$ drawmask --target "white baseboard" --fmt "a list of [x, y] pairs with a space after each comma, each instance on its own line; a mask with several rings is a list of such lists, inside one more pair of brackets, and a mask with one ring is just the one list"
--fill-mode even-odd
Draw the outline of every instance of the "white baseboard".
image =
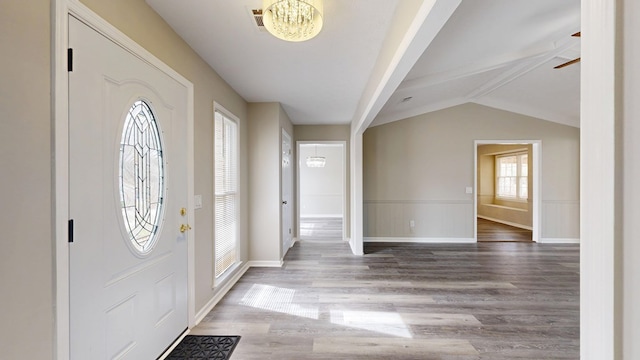
[[476, 243], [475, 238], [441, 238], [407, 237], [365, 237], [363, 242], [369, 242], [373, 243], [378, 242], [403, 243]]
[[477, 215], [477, 217], [483, 219], [503, 224], [515, 227], [521, 228], [527, 230], [531, 230], [532, 232], [533, 228], [530, 226], [528, 226], [512, 222], [494, 218], [481, 215]]
[[541, 238], [538, 242], [538, 243], [549, 244], [579, 244], [581, 239], [577, 238]]
[[202, 320], [215, 306], [237, 282], [246, 272], [251, 267], [282, 267], [284, 261], [249, 261], [242, 266], [239, 270], [222, 285], [213, 297], [196, 313], [195, 320], [196, 327]]
[[282, 267], [284, 262], [280, 260], [281, 261], [249, 261], [248, 264], [249, 267]]
[[343, 214], [306, 214], [304, 215], [300, 215], [300, 220], [307, 219], [312, 219], [325, 218], [330, 219], [343, 218]]
[[215, 306], [226, 294], [237, 281], [243, 276], [245, 272], [249, 269], [250, 265], [248, 263], [243, 266], [231, 277], [222, 285], [211, 299], [195, 315], [195, 326], [197, 326], [202, 320]]

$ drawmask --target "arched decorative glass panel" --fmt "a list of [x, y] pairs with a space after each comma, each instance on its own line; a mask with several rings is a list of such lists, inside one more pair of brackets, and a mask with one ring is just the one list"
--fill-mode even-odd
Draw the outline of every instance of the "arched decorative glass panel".
[[141, 254], [147, 254], [156, 243], [158, 230], [162, 216], [164, 192], [164, 169], [163, 152], [159, 129], [155, 117], [148, 104], [141, 100], [137, 100], [131, 107], [126, 116], [120, 148], [120, 171], [119, 175], [121, 208], [125, 227], [129, 235], [129, 240], [134, 249]]

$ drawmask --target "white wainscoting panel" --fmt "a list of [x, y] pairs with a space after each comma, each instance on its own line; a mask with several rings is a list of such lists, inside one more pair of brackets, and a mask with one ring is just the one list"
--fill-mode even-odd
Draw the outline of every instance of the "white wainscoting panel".
[[542, 200], [542, 213], [541, 236], [540, 242], [545, 243], [557, 243], [562, 242], [575, 243], [580, 237], [580, 201], [572, 201]]
[[[385, 201], [364, 201], [364, 238], [413, 238], [417, 240], [436, 239], [440, 242], [444, 242], [450, 238], [452, 242], [460, 242], [460, 239], [468, 239], [473, 238], [474, 224], [473, 200], [430, 200], [418, 201], [396, 200], [387, 200]], [[412, 221], [414, 226], [410, 226]]]

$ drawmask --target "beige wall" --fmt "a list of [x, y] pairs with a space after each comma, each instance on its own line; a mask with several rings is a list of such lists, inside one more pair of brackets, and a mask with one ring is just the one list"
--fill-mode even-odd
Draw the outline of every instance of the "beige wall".
[[[351, 167], [350, 162], [350, 156], [351, 152], [350, 147], [350, 141], [351, 129], [350, 125], [294, 125], [294, 138], [295, 142], [302, 141], [344, 141], [346, 144], [345, 151], [347, 155], [347, 162], [345, 165], [347, 170], [345, 180], [347, 185], [351, 182], [350, 171]], [[346, 198], [346, 204], [345, 215], [343, 223], [346, 228], [346, 233], [348, 237], [350, 236], [351, 220], [350, 204], [351, 196], [350, 187], [347, 186], [345, 196]]]
[[[618, 52], [623, 52], [624, 56], [618, 63], [620, 67], [617, 80], [621, 88], [615, 95], [619, 101], [624, 101], [624, 105], [619, 105], [616, 110], [623, 115], [618, 128], [623, 135], [615, 139], [619, 152], [617, 156], [621, 163], [616, 164], [624, 192], [620, 190], [620, 182], [615, 192], [610, 188], [603, 191], [602, 197], [615, 194], [618, 210], [623, 207], [622, 216], [618, 211], [617, 246], [615, 265], [615, 273], [618, 278], [614, 296], [621, 300], [610, 309], [589, 312], [596, 316], [614, 309], [617, 313], [618, 331], [616, 335], [618, 339], [617, 349], [622, 359], [640, 359], [640, 302], [640, 243], [638, 236], [640, 228], [640, 190], [637, 185], [640, 180], [640, 105], [637, 98], [640, 93], [640, 69], [638, 65], [640, 58], [640, 4], [635, 0], [626, 0], [617, 2], [618, 14], [624, 13], [623, 27], [618, 23], [618, 29], [623, 28], [617, 32], [618, 42], [625, 49], [617, 48]], [[602, 232], [593, 232], [589, 239], [593, 241], [589, 246], [589, 255], [602, 254], [596, 246]], [[588, 263], [597, 275], [608, 274], [608, 269]], [[596, 176], [603, 173], [602, 169], [591, 166], [585, 174]], [[603, 276], [594, 281], [610, 284], [609, 277]], [[598, 334], [596, 329], [595, 339], [609, 340], [606, 334]], [[596, 207], [600, 205], [597, 197], [589, 205]], [[589, 130], [598, 133], [598, 122]], [[597, 325], [589, 321], [588, 325], [597, 329]], [[599, 120], [596, 114], [592, 120]], [[588, 189], [598, 191], [594, 186]], [[590, 311], [594, 308], [590, 302]], [[593, 301], [597, 308], [598, 301]], [[591, 300], [587, 299], [583, 306]]]
[[250, 103], [248, 116], [250, 124], [249, 137], [249, 156], [251, 173], [249, 185], [250, 208], [249, 247], [249, 259], [253, 261], [273, 262], [280, 261], [283, 255], [281, 229], [281, 161], [282, 128], [284, 129], [293, 137], [293, 126], [286, 113], [278, 103]]
[[[487, 219], [506, 223], [512, 225], [520, 226], [531, 229], [533, 222], [533, 179], [535, 175], [533, 173], [533, 153], [531, 144], [508, 145], [500, 144], [484, 144], [477, 147], [477, 168], [478, 172], [477, 181], [477, 211], [478, 217], [482, 217]], [[495, 180], [496, 176], [495, 161], [495, 156], [502, 153], [517, 152], [528, 152], [528, 199], [526, 202], [522, 201], [511, 201], [504, 199], [499, 199], [495, 197]]]
[[[368, 129], [364, 135], [364, 173], [365, 237], [421, 238], [435, 240], [473, 239], [473, 194], [465, 194], [465, 187], [474, 185], [474, 140], [542, 140], [542, 215], [541, 237], [551, 239], [578, 239], [579, 232], [579, 129], [474, 104], [467, 104]], [[409, 225], [411, 220], [416, 221], [413, 229]]]
[[50, 0], [2, 0], [0, 7], [0, 73], [0, 202], [2, 209], [0, 224], [2, 229], [0, 259], [0, 357], [4, 359], [49, 359], [53, 357], [54, 295], [52, 208], [51, 117], [50, 86]]

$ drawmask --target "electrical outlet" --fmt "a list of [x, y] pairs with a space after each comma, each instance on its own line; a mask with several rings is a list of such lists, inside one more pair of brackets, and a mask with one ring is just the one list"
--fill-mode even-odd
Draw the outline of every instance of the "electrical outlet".
[[411, 228], [415, 227], [415, 222], [414, 220], [410, 220], [409, 225]]

